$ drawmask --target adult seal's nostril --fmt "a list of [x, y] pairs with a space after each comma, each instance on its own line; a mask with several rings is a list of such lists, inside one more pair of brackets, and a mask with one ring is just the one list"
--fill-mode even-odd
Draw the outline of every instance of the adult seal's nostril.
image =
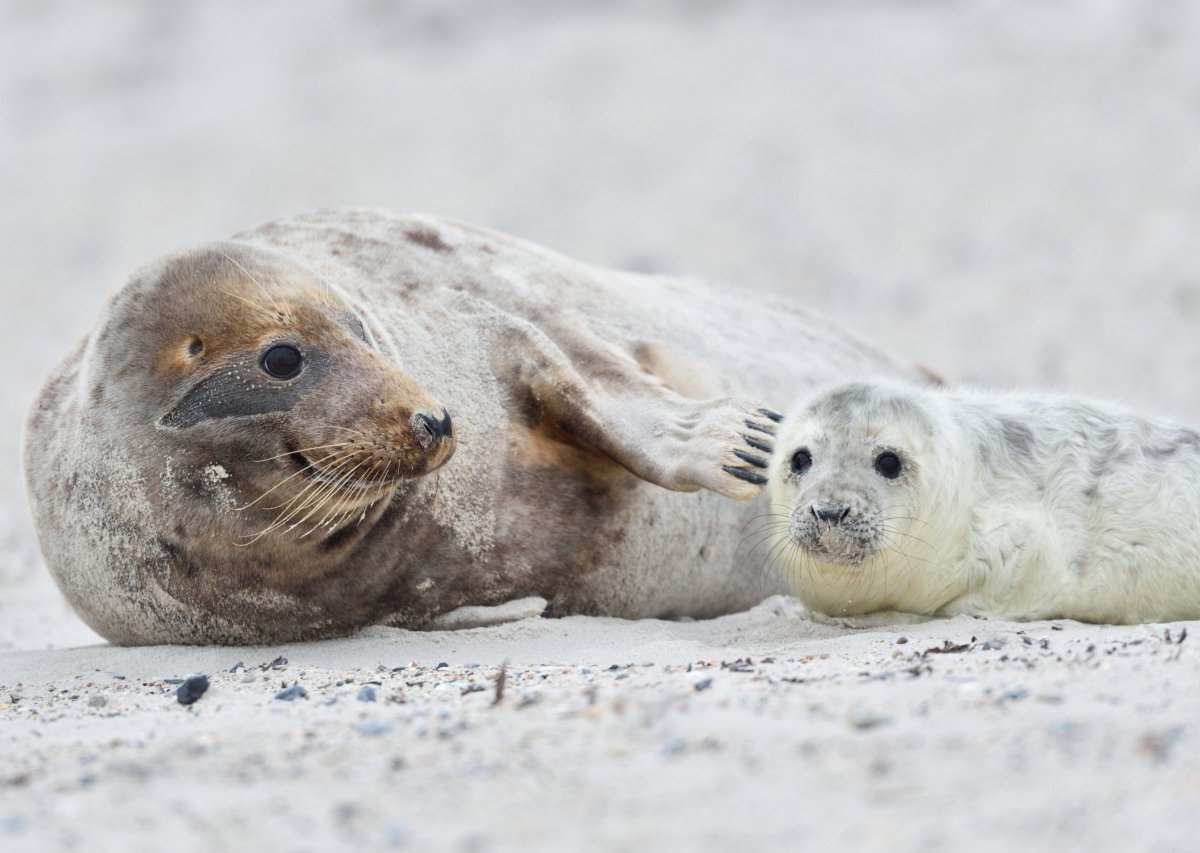
[[833, 524], [837, 524], [844, 520], [848, 515], [850, 511], [849, 505], [844, 503], [820, 503], [811, 505], [810, 510], [817, 520]]
[[441, 435], [445, 438], [451, 437], [453, 434], [452, 422], [448, 411], [442, 406], [442, 417], [439, 426], [441, 431]]
[[440, 419], [431, 414], [424, 412], [419, 412], [413, 416], [412, 422], [414, 434], [425, 449], [430, 449], [453, 435], [451, 418], [443, 407]]

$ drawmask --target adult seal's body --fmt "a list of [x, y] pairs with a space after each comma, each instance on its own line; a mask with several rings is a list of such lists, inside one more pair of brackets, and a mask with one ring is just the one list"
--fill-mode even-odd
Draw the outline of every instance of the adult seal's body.
[[[709, 616], [749, 606], [763, 595], [753, 562], [734, 554], [754, 505], [720, 499], [753, 497], [761, 488], [774, 422], [756, 402], [831, 377], [912, 370], [804, 311], [761, 298], [722, 293], [692, 281], [600, 271], [494, 232], [428, 218], [346, 210], [300, 217], [167, 257], [139, 271], [109, 305], [95, 330], [50, 377], [31, 414], [25, 451], [29, 493], [46, 562], [73, 606], [92, 627], [114, 642], [255, 642], [336, 635], [376, 622], [419, 627], [450, 611], [541, 595], [559, 612], [630, 616]], [[808, 354], [803, 367], [787, 374], [763, 363], [800, 342]]]
[[843, 385], [818, 396], [784, 419], [770, 471], [771, 524], [778, 556], [796, 593], [814, 610], [831, 615], [871, 614], [970, 615], [1021, 620], [1059, 617], [1108, 624], [1200, 618], [1200, 433], [1112, 406], [1061, 397], [916, 388], [884, 382]]

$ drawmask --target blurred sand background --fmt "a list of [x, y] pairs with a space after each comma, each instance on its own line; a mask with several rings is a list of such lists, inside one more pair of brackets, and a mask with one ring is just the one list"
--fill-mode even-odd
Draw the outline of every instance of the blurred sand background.
[[[99, 642], [65, 607], [40, 563], [25, 506], [19, 459], [21, 421], [43, 376], [93, 324], [103, 303], [138, 263], [182, 244], [224, 237], [259, 221], [321, 207], [359, 205], [442, 214], [501, 229], [595, 264], [704, 276], [745, 292], [781, 292], [957, 381], [1073, 389], [1200, 423], [1200, 59], [1200, 5], [1166, 2], [632, 2], [76, 3], [0, 1], [0, 684], [63, 684], [77, 665], [165, 678], [198, 668], [190, 652], [38, 652]], [[704, 847], [896, 842], [890, 849], [953, 849], [962, 841], [1063, 845], [1086, 838], [1113, 849], [1190, 849], [1200, 777], [1166, 758], [1197, 710], [1195, 668], [1155, 669], [1162, 629], [1107, 629], [1114, 644], [1142, 639], [1148, 670], [1130, 663], [1109, 690], [1126, 703], [1100, 720], [1046, 719], [1052, 700], [1027, 719], [996, 710], [1006, 669], [936, 676], [951, 719], [985, 695], [990, 710], [955, 738], [900, 724], [868, 749], [876, 727], [841, 724], [858, 694], [787, 694], [788, 669], [760, 675], [780, 690], [774, 704], [728, 694], [750, 718], [711, 707], [699, 718], [748, 742], [698, 752], [693, 771], [664, 770], [676, 755], [659, 741], [630, 766], [594, 745], [616, 729], [570, 729], [555, 742], [483, 739], [480, 750], [500, 749], [508, 775], [472, 782], [479, 814], [431, 806], [393, 832], [361, 826], [360, 842], [476, 849], [519, 844]], [[268, 767], [253, 796], [237, 786], [232, 764], [199, 765], [230, 784], [229, 821], [202, 820], [195, 802], [156, 812], [162, 779], [127, 757], [115, 760], [120, 786], [84, 785], [74, 768], [41, 778], [35, 765], [76, 767], [107, 737], [96, 706], [57, 714], [98, 727], [49, 729], [9, 702], [23, 737], [57, 739], [61, 754], [23, 747], [0, 764], [27, 799], [9, 815], [0, 801], [0, 846], [74, 838], [38, 823], [64, 804], [74, 817], [101, 820], [100, 847], [127, 842], [112, 803], [134, 800], [161, 820], [140, 823], [146, 844], [193, 829], [182, 848], [235, 849], [247, 824], [301, 813], [317, 822], [290, 838], [288, 849], [318, 849], [359, 825], [324, 803], [320, 772]], [[803, 658], [833, 636], [856, 668], [892, 661], [896, 632], [849, 633], [812, 625], [784, 606], [785, 614], [734, 617], [733, 629], [573, 620], [521, 630], [555, 632], [557, 646], [513, 646], [513, 632], [483, 632], [469, 641], [477, 660], [576, 665], [547, 682], [568, 693], [587, 680], [577, 666], [635, 662], [648, 639], [683, 632], [699, 643], [692, 656], [646, 649], [645, 659], [665, 667], [700, 656]], [[889, 781], [891, 835], [871, 830], [871, 785], [857, 778], [857, 761], [895, 768], [942, 760], [957, 771]], [[790, 718], [806, 731], [825, 702], [839, 727], [826, 746], [775, 751]], [[450, 659], [455, 640], [390, 633], [389, 661]], [[440, 765], [433, 749], [425, 773], [403, 783], [411, 797], [459, 784], [479, 766]], [[699, 791], [638, 812], [619, 800], [644, 781], [662, 794], [673, 778]], [[1028, 779], [1032, 797], [1075, 797], [1027, 826], [1011, 819], [1029, 804], [1013, 790]], [[361, 641], [312, 665], [333, 684], [366, 658]], [[653, 717], [692, 676], [676, 673], [645, 687], [642, 712]], [[167, 711], [184, 713], [167, 699], [128, 707], [128, 725], [155, 726]], [[1005, 792], [976, 826], [955, 797], [962, 791], [985, 800], [991, 783]], [[311, 737], [263, 727], [253, 735], [291, 755]], [[598, 773], [587, 783], [534, 772], [561, 762]], [[589, 812], [559, 802], [573, 785], [602, 805]], [[1060, 636], [1083, 649], [1096, 629], [1068, 625]], [[963, 643], [980, 628], [947, 622], [945, 637]], [[431, 700], [432, 681], [409, 689], [412, 707]], [[229, 693], [228, 715], [240, 725], [254, 719]], [[397, 716], [387, 737], [407, 739], [413, 731]], [[180, 785], [190, 771], [165, 761], [167, 778]], [[1073, 696], [1065, 669], [1050, 696]], [[735, 828], [696, 834], [724, 814]], [[316, 751], [344, 754], [323, 734]], [[1043, 754], [1040, 736], [1069, 750]], [[609, 644], [590, 656], [595, 631]], [[959, 697], [954, 677], [977, 686]], [[397, 792], [376, 779], [363, 790]], [[978, 776], [960, 750], [978, 754]], [[607, 829], [587, 836], [585, 817]], [[1161, 700], [1134, 710], [1138, 694]], [[526, 833], [504, 836], [507, 818]], [[808, 835], [790, 831], [805, 813]]]

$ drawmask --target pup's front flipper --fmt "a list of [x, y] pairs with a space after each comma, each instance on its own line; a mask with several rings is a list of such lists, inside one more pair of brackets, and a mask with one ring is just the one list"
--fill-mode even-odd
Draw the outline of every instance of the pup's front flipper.
[[936, 617], [893, 611], [878, 611], [873, 613], [849, 616], [830, 616], [814, 611], [809, 611], [809, 618], [814, 622], [848, 628], [861, 629], [891, 626], [910, 625], [920, 624], [931, 621]]

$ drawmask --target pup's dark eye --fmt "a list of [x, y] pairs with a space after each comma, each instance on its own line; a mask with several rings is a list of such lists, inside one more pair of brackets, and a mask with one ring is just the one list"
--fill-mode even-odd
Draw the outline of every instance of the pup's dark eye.
[[887, 479], [895, 479], [900, 476], [903, 470], [903, 464], [900, 458], [893, 452], [885, 451], [877, 456], [874, 463], [874, 469], [881, 476]]
[[808, 470], [812, 464], [812, 457], [810, 452], [803, 448], [796, 451], [791, 458], [791, 470], [797, 474], [802, 474]]
[[261, 368], [268, 374], [274, 378], [284, 380], [293, 378], [301, 372], [304, 362], [300, 351], [291, 345], [282, 344], [269, 347], [263, 354], [260, 361]]

